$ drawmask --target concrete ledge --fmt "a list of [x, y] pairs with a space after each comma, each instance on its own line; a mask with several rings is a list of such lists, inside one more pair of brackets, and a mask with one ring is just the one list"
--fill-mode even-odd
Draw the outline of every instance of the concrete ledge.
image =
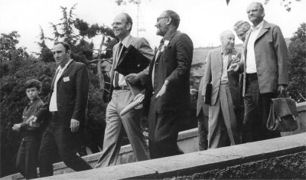
[[[197, 128], [193, 128], [195, 129], [192, 129], [180, 132], [178, 138], [178, 144], [181, 149], [184, 153], [188, 153], [198, 151], [198, 145]], [[132, 162], [136, 162], [131, 145], [130, 144], [128, 145], [122, 146], [120, 150], [119, 157], [117, 164], [123, 164]], [[69, 168], [67, 168], [65, 164], [63, 162], [59, 162], [54, 164], [54, 174], [61, 174], [74, 171]], [[101, 155], [101, 152], [89, 155], [83, 157], [90, 165], [94, 166]]]
[[126, 164], [110, 167], [91, 170], [66, 174], [45, 178], [43, 179], [57, 179], [55, 180], [64, 179], [142, 179], [163, 178], [167, 178], [175, 176], [180, 176], [188, 175], [199, 172], [207, 171], [212, 169], [235, 165], [248, 162], [256, 161], [273, 157], [277, 157], [283, 155], [306, 151], [306, 133], [283, 137], [262, 141], [238, 145], [216, 149], [209, 150], [191, 153], [175, 156], [139, 162]]
[[300, 114], [300, 112], [305, 112], [306, 110], [306, 102], [300, 102], [302, 103], [297, 103], [297, 110]]
[[[197, 128], [193, 128], [195, 129], [192, 129], [180, 132], [178, 138], [178, 144], [180, 148], [185, 152], [183, 153], [188, 153], [198, 151], [198, 135]], [[299, 113], [299, 120], [298, 118], [299, 123], [299, 127], [296, 131], [290, 132], [286, 132], [282, 133], [282, 136], [285, 136], [306, 132], [306, 102], [302, 102], [304, 103], [298, 103], [297, 105], [297, 109]], [[120, 157], [118, 161], [118, 164], [123, 164], [133, 162], [135, 161], [135, 158], [132, 149], [130, 145], [126, 145], [121, 147], [120, 153]], [[54, 174], [61, 174], [74, 171], [69, 168], [67, 168], [65, 164], [62, 162], [58, 163], [54, 163]], [[83, 157], [87, 162], [93, 166], [94, 166], [96, 162], [101, 155], [101, 153], [96, 153], [94, 154], [88, 155]], [[5, 179], [23, 179], [21, 175], [18, 172], [17, 174], [13, 174], [6, 177]]]

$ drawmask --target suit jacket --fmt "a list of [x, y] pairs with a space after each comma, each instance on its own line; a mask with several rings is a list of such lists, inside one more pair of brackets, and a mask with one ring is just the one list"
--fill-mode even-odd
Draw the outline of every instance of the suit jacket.
[[[165, 94], [160, 97], [156, 100], [156, 111], [160, 112], [164, 111], [173, 110], [177, 110], [182, 109], [184, 113], [189, 108], [190, 100], [190, 84], [189, 80], [190, 74], [190, 70], [193, 54], [193, 45], [192, 41], [189, 36], [185, 34], [178, 31], [175, 31], [168, 36], [163, 38], [165, 42], [169, 42], [164, 47], [162, 52], [155, 54], [154, 61], [150, 64], [148, 85], [150, 90], [148, 95], [156, 96], [156, 95], [163, 85], [166, 79], [169, 81]], [[154, 85], [152, 88], [152, 75], [153, 65], [155, 65], [154, 81]]]
[[[139, 38], [131, 36], [128, 36], [125, 44], [122, 44], [127, 47], [130, 45], [132, 45], [138, 50], [146, 57], [151, 60], [152, 60], [153, 56], [153, 51], [150, 46], [148, 42], [145, 38]], [[113, 82], [115, 65], [117, 65], [117, 61], [119, 60], [118, 54], [119, 55], [119, 41], [113, 48], [113, 62], [112, 67], [110, 72], [110, 76], [111, 88], [113, 84]]]
[[[203, 99], [205, 98], [206, 86], [207, 84], [211, 82], [212, 83], [212, 87], [211, 104], [209, 105], [215, 105], [218, 99], [219, 95], [219, 90], [221, 82], [222, 71], [223, 67], [223, 60], [221, 52], [221, 48], [216, 48], [218, 49], [211, 50], [208, 55], [207, 57], [203, 83], [202, 93]], [[231, 71], [232, 72], [228, 72], [228, 82], [232, 98], [233, 98], [234, 105], [237, 106], [239, 102], [239, 101], [235, 99], [239, 97], [239, 74]], [[236, 51], [232, 51], [234, 52], [229, 54], [229, 62], [228, 60], [229, 66], [232, 62], [232, 56], [236, 54]]]
[[[86, 65], [82, 63], [78, 62], [72, 61], [65, 70], [62, 74], [57, 83], [57, 99], [58, 113], [61, 119], [62, 123], [66, 126], [70, 127], [70, 121], [72, 118], [77, 120], [80, 122], [80, 126], [84, 126], [85, 122], [85, 114], [87, 106], [89, 85], [88, 73]], [[49, 110], [50, 98], [47, 104], [37, 113], [37, 117], [41, 116]], [[51, 91], [49, 95], [51, 97], [53, 90], [54, 86], [55, 76], [54, 77], [51, 86]]]
[[[277, 25], [271, 24], [265, 21], [264, 20], [263, 26], [258, 35], [254, 46], [256, 64], [258, 80], [260, 93], [265, 93], [276, 92], [278, 85], [288, 85], [288, 51], [285, 40], [280, 29]], [[249, 31], [247, 35], [244, 47], [244, 52], [245, 58], [247, 53], [247, 45], [251, 31]], [[246, 77], [246, 73], [244, 70], [243, 91], [243, 97], [245, 93]], [[244, 69], [246, 69], [247, 64], [244, 62]]]

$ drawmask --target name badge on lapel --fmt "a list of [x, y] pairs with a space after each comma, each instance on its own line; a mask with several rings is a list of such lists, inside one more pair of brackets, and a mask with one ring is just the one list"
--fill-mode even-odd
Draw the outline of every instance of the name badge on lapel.
[[69, 76], [65, 77], [63, 79], [64, 82], [69, 82], [70, 80]]

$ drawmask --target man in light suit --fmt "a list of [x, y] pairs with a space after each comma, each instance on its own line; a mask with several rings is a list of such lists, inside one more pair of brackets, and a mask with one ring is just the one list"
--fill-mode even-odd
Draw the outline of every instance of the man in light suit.
[[235, 108], [237, 108], [237, 103], [234, 98], [239, 96], [239, 88], [238, 84], [239, 74], [232, 72], [228, 72], [228, 69], [233, 62], [237, 60], [236, 57], [236, 52], [234, 48], [235, 38], [234, 34], [228, 30], [221, 33], [221, 47], [210, 51], [207, 57], [204, 75], [202, 94], [205, 99], [206, 88], [208, 83], [212, 83], [211, 98], [211, 102], [209, 105], [208, 135], [208, 148], [216, 148], [231, 145], [238, 143], [236, 115], [235, 112]]
[[40, 150], [39, 151], [39, 159], [40, 177], [49, 176], [53, 175], [53, 168], [52, 163], [56, 158], [54, 155], [58, 153], [66, 165], [76, 171], [92, 169], [90, 165], [80, 157], [77, 154], [77, 150], [80, 144], [79, 142], [80, 136], [85, 123], [85, 111], [87, 107], [88, 95], [88, 73], [85, 64], [73, 61], [70, 57], [71, 52], [70, 47], [67, 43], [61, 42], [56, 42], [52, 50], [56, 64], [58, 65], [55, 75], [52, 82], [50, 97], [48, 102], [33, 118], [34, 121], [47, 113], [51, 115], [51, 119], [42, 137]]
[[243, 71], [244, 75], [243, 84], [243, 90], [245, 114], [243, 125], [243, 142], [248, 142], [272, 138], [280, 136], [280, 133], [276, 131], [270, 131], [266, 128], [266, 124], [269, 113], [271, 98], [275, 98], [279, 94], [284, 94], [288, 83], [288, 52], [285, 40], [280, 29], [277, 25], [271, 24], [264, 20], [265, 13], [263, 5], [258, 2], [253, 2], [248, 6], [247, 11], [248, 17], [253, 25], [246, 38], [244, 49], [245, 62], [242, 63], [234, 68], [237, 72], [239, 66]]
[[112, 86], [112, 97], [106, 109], [106, 126], [103, 145], [103, 151], [95, 168], [115, 165], [117, 161], [121, 145], [122, 133], [122, 125], [125, 130], [134, 152], [137, 161], [145, 160], [149, 158], [144, 135], [140, 126], [140, 122], [142, 114], [142, 109], [134, 109], [121, 116], [120, 113], [127, 105], [133, 101], [134, 96], [126, 82], [124, 76], [118, 73], [115, 69], [118, 64], [123, 46], [127, 47], [131, 45], [141, 52], [144, 56], [151, 60], [153, 57], [153, 51], [150, 47], [148, 42], [143, 38], [132, 37], [130, 34], [132, 27], [132, 20], [130, 16], [124, 12], [116, 16], [112, 25], [115, 36], [121, 41], [113, 47], [113, 65], [110, 74]]

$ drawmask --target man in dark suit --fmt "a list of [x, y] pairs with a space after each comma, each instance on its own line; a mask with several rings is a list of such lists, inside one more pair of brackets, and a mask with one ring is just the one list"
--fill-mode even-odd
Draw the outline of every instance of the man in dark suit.
[[[198, 122], [198, 132], [199, 146], [199, 150], [203, 150], [207, 149], [208, 143], [207, 139], [208, 129], [208, 105], [204, 103], [204, 98], [202, 94], [202, 90], [204, 87], [204, 77], [202, 77], [199, 85], [198, 92], [196, 108], [196, 115]], [[206, 66], [206, 59], [205, 61], [202, 70], [204, 75], [205, 64]]]
[[[237, 108], [237, 97], [239, 97], [239, 88], [238, 84], [239, 74], [232, 72], [228, 72], [228, 67], [230, 67], [230, 64], [237, 60], [236, 57], [236, 52], [234, 48], [235, 40], [235, 36], [231, 31], [227, 30], [222, 33], [220, 38], [221, 40], [221, 47], [210, 51], [207, 57], [204, 75], [202, 94], [204, 98], [210, 98], [209, 110], [208, 133], [208, 148], [216, 148], [231, 145], [237, 144], [238, 140], [237, 131], [237, 122], [236, 117], [235, 108]], [[212, 86], [211, 97], [205, 97], [206, 89], [209, 82]]]
[[115, 70], [122, 54], [123, 46], [128, 47], [131, 45], [146, 57], [151, 60], [153, 57], [153, 51], [150, 47], [149, 43], [143, 38], [137, 38], [130, 35], [133, 23], [131, 17], [125, 13], [121, 13], [115, 17], [113, 24], [112, 24], [114, 33], [120, 42], [115, 45], [113, 49], [113, 64], [110, 73], [111, 81], [113, 90], [111, 100], [108, 105], [106, 111], [106, 126], [103, 145], [103, 151], [95, 168], [116, 165], [121, 145], [122, 133], [122, 125], [125, 130], [134, 152], [137, 161], [145, 160], [149, 158], [149, 157], [145, 140], [140, 124], [141, 119], [143, 115], [142, 113], [142, 109], [133, 109], [123, 115], [119, 113], [128, 105], [132, 102], [135, 97], [122, 74], [120, 74]]
[[[82, 63], [73, 61], [70, 57], [71, 51], [69, 45], [63, 42], [56, 42], [52, 50], [55, 61], [58, 66], [54, 77], [52, 83], [49, 103], [37, 113], [36, 117], [39, 117], [46, 113], [51, 114], [51, 119], [42, 137], [40, 150], [39, 153], [39, 159], [40, 177], [49, 176], [53, 175], [53, 168], [52, 164], [55, 158], [57, 152], [66, 165], [76, 171], [79, 171], [91, 169], [90, 165], [80, 157], [77, 154], [77, 149], [80, 144], [79, 143], [80, 133], [84, 125], [85, 117], [85, 111], [87, 106], [88, 94], [88, 74], [86, 66]], [[33, 121], [35, 121], [35, 116]]]
[[238, 70], [238, 67], [242, 68], [244, 73], [243, 80], [243, 90], [245, 114], [243, 125], [243, 142], [248, 142], [272, 138], [280, 136], [280, 133], [276, 131], [269, 131], [266, 127], [266, 123], [269, 115], [271, 99], [277, 97], [278, 94], [284, 94], [288, 83], [288, 52], [285, 40], [279, 27], [264, 20], [265, 13], [263, 5], [258, 2], [253, 2], [248, 6], [247, 11], [248, 17], [253, 25], [247, 35], [244, 47], [244, 53], [245, 61], [239, 64], [241, 65], [233, 69]]
[[163, 37], [160, 45], [154, 57], [149, 69], [144, 70], [133, 77], [129, 77], [128, 79], [147, 79], [148, 88], [146, 93], [146, 99], [149, 100], [149, 112], [148, 116], [149, 130], [149, 142], [150, 158], [156, 158], [180, 154], [182, 153], [177, 144], [177, 140], [180, 122], [184, 120], [189, 120], [190, 89], [189, 84], [190, 70], [193, 53], [193, 44], [190, 38], [185, 34], [177, 31], [180, 21], [179, 15], [175, 12], [171, 10], [166, 10], [157, 18], [157, 22], [155, 26], [157, 27], [157, 34]]
[[189, 120], [190, 90], [190, 84], [189, 80], [190, 76], [190, 70], [193, 53], [193, 44], [191, 39], [185, 34], [177, 31], [180, 22], [180, 18], [178, 14], [171, 10], [166, 10], [157, 18], [157, 22], [155, 26], [157, 27], [157, 35], [163, 36], [161, 43], [149, 70], [150, 81], [151, 91], [152, 89], [148, 120], [149, 122], [149, 135], [150, 141], [149, 146], [151, 158], [157, 158], [180, 154], [182, 153], [177, 144], [177, 140], [180, 121]]

